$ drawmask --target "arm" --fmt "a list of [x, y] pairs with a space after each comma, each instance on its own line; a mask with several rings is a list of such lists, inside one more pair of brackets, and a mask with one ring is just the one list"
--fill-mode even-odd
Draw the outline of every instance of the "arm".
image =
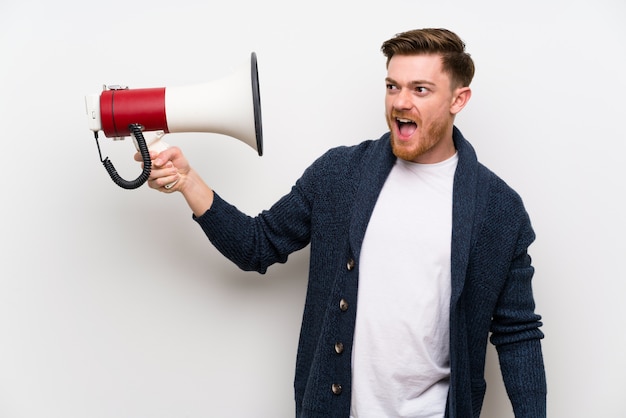
[[[149, 187], [165, 193], [181, 192], [192, 211], [196, 220], [215, 247], [224, 255], [244, 270], [253, 270], [264, 273], [271, 264], [286, 261], [289, 254], [306, 246], [310, 238], [310, 208], [306, 198], [299, 187], [295, 186], [290, 194], [286, 195], [269, 210], [264, 211], [255, 217], [248, 216], [223, 200], [206, 184], [196, 171], [192, 169], [179, 148], [171, 147], [157, 154], [151, 154], [153, 166], [148, 183]], [[136, 155], [135, 159], [140, 161], [141, 157]], [[167, 185], [172, 185], [168, 190]]]
[[501, 370], [507, 393], [511, 401], [516, 417], [539, 418], [546, 416], [546, 380], [540, 340], [544, 334], [538, 329], [541, 325], [540, 316], [534, 313], [535, 304], [532, 293], [531, 282], [534, 272], [529, 255], [523, 250], [512, 262], [510, 272], [493, 316], [491, 342], [496, 346]]
[[[158, 153], [151, 150], [152, 168], [148, 183], [149, 187], [162, 192], [167, 193], [180, 192], [184, 197], [189, 207], [196, 216], [200, 216], [211, 208], [213, 202], [214, 194], [213, 190], [209, 187], [199, 175], [189, 164], [186, 158], [178, 147], [170, 147]], [[141, 161], [141, 156], [137, 153], [134, 160]], [[172, 184], [171, 189], [164, 186]]]

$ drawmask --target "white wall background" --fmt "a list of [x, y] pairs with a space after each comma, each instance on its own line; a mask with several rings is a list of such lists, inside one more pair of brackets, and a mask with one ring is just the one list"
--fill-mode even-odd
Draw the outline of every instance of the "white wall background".
[[[238, 141], [214, 134], [169, 136], [168, 143], [180, 146], [211, 185], [248, 214], [256, 214], [284, 194], [314, 158], [331, 146], [354, 143], [383, 134], [384, 61], [379, 44], [399, 31], [421, 27], [447, 27], [462, 35], [477, 64], [473, 99], [456, 121], [483, 161], [520, 192], [533, 219], [538, 238], [531, 250], [537, 270], [534, 282], [539, 313], [544, 316], [544, 348], [549, 388], [550, 417], [620, 417], [626, 414], [623, 400], [626, 344], [624, 183], [626, 59], [626, 5], [623, 0], [502, 2], [498, 1], [319, 1], [307, 3], [284, 1], [85, 1], [3, 0], [0, 6], [0, 118], [3, 142], [0, 158], [0, 243], [0, 418], [55, 417], [237, 417], [273, 418], [293, 416], [293, 372], [306, 280], [307, 250], [294, 254], [286, 265], [274, 266], [266, 276], [241, 272], [217, 253], [194, 223], [182, 197], [162, 195], [144, 187], [130, 192], [114, 185], [102, 166], [84, 115], [84, 95], [99, 92], [103, 84], [126, 84], [134, 88], [185, 85], [224, 77], [246, 62], [251, 51], [258, 53], [266, 155], [262, 157]], [[488, 387], [484, 418], [512, 417], [493, 350], [489, 350]], [[101, 147], [127, 179], [139, 175], [132, 143], [104, 139]]]

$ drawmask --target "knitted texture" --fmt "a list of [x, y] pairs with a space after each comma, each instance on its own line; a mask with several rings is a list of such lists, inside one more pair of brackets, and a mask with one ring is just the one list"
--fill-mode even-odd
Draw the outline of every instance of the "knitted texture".
[[[377, 140], [369, 140], [355, 146], [333, 148], [312, 164], [289, 192], [268, 210], [254, 217], [246, 215], [217, 195], [210, 210], [195, 219], [218, 250], [243, 269], [265, 273], [273, 263], [285, 263], [290, 254], [310, 244], [309, 278], [299, 343], [295, 376], [295, 415], [302, 418], [319, 417], [349, 418], [350, 408], [352, 340], [356, 315], [360, 249], [370, 216], [381, 188], [395, 161], [387, 133]], [[546, 415], [546, 384], [540, 341], [543, 337], [539, 315], [535, 314], [531, 283], [534, 271], [527, 250], [535, 236], [521, 199], [508, 185], [477, 161], [473, 148], [455, 127], [453, 137], [459, 156], [453, 191], [452, 290], [450, 309], [450, 352], [451, 374], [446, 416], [462, 418], [479, 417], [486, 388], [484, 376], [486, 345], [489, 339], [496, 346], [506, 389], [517, 417], [540, 418]], [[340, 353], [333, 348], [340, 341], [344, 349]]]

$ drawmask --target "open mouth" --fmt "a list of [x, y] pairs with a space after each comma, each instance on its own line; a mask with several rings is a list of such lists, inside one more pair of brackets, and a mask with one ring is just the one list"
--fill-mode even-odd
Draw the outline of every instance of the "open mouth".
[[417, 123], [411, 119], [401, 118], [396, 118], [396, 122], [399, 133], [401, 137], [409, 137], [416, 131], [417, 127]]

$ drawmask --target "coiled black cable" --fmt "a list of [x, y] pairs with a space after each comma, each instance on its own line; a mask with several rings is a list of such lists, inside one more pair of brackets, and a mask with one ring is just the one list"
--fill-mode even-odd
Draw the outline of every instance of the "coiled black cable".
[[[141, 130], [141, 126], [137, 124], [132, 124], [128, 126], [136, 140], [139, 151], [141, 153], [143, 162], [143, 171], [136, 179], [131, 181], [123, 179], [118, 173], [113, 164], [107, 156], [103, 161], [99, 145], [98, 143], [98, 150], [100, 154], [100, 159], [111, 178], [117, 185], [125, 189], [135, 189], [141, 186], [148, 180], [151, 170], [151, 161], [149, 151]], [[97, 132], [96, 134], [96, 140], [98, 139]]]

